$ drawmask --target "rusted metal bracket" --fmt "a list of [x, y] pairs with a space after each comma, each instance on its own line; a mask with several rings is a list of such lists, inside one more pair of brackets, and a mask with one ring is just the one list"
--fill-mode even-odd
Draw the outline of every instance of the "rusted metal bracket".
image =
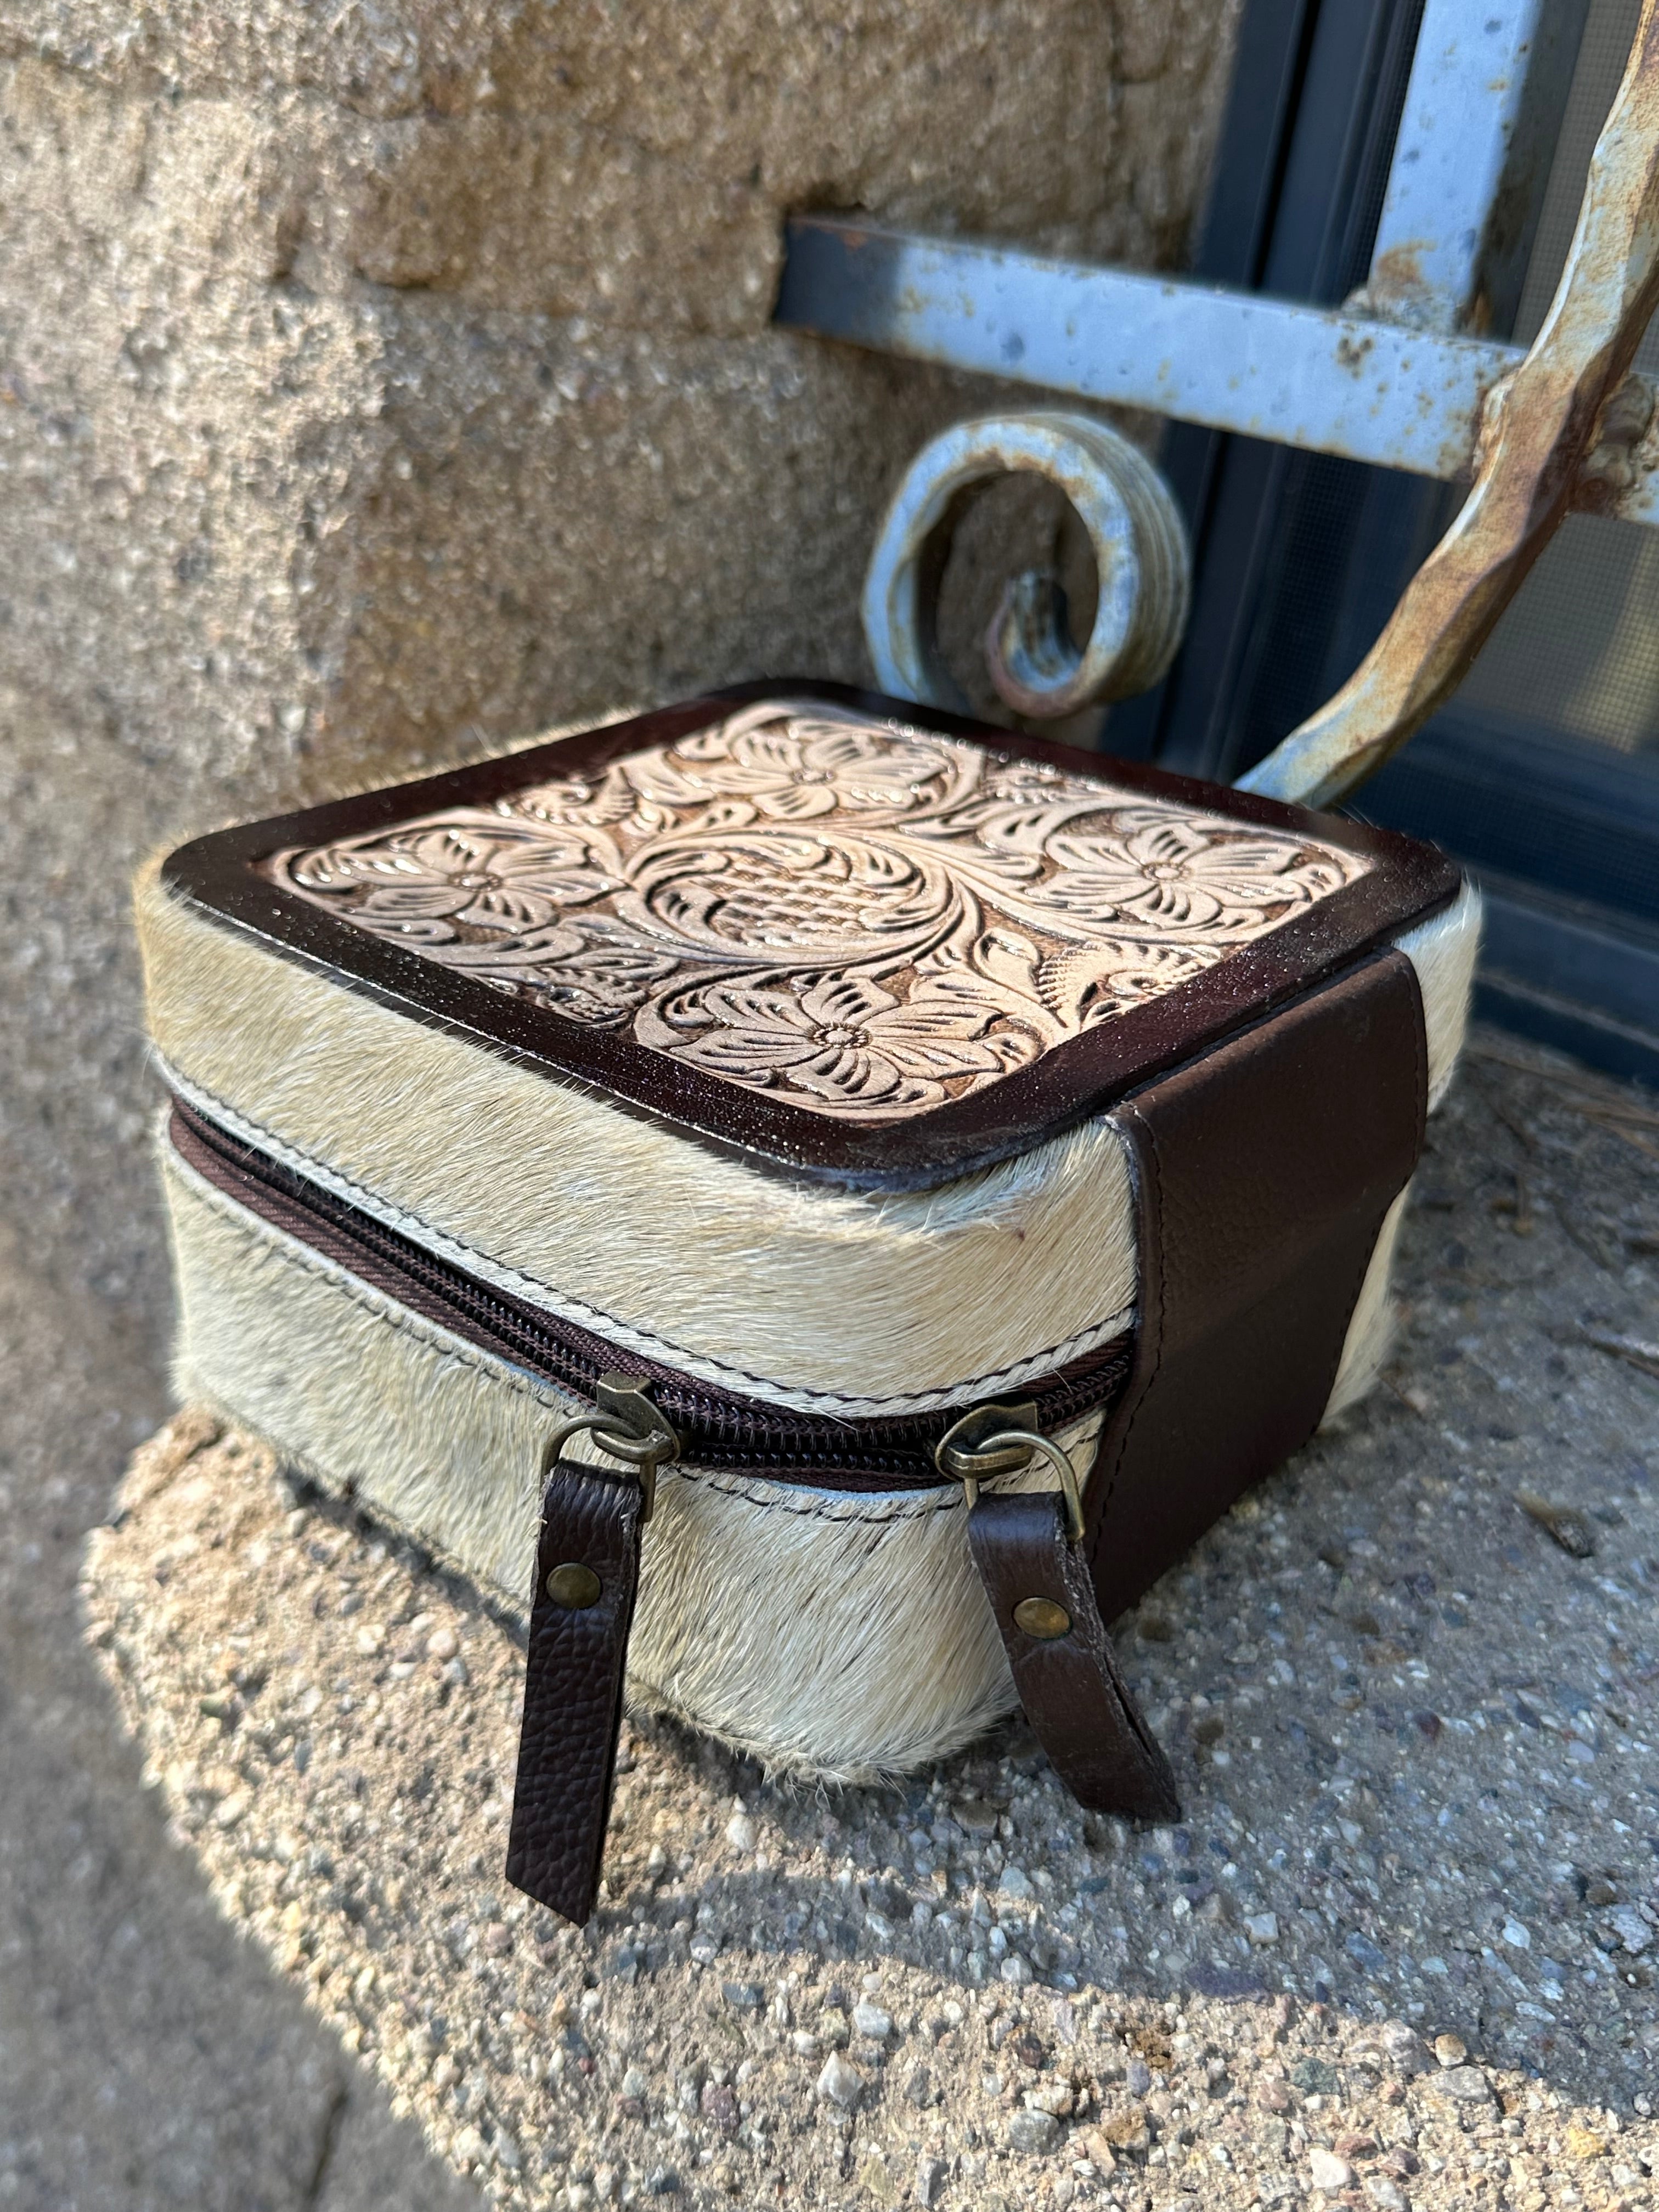
[[1389, 623], [1352, 678], [1240, 781], [1243, 788], [1314, 805], [1334, 804], [1377, 769], [1454, 691], [1544, 546], [1571, 510], [1616, 511], [1655, 459], [1654, 393], [1630, 373], [1636, 349], [1659, 302], [1659, 0], [1645, 0], [1626, 71], [1595, 150], [1568, 262], [1542, 330], [1525, 358], [1492, 386], [1482, 404], [1474, 488], [1455, 523], [1413, 578]]
[[[1574, 507], [1659, 525], [1659, 418], [1654, 387], [1631, 369], [1656, 301], [1656, 138], [1659, 138], [1659, 50], [1653, 1], [1645, 5], [1626, 77], [1595, 154], [1574, 245], [1551, 314], [1530, 351], [1476, 335], [1513, 312], [1583, 19], [1584, 0], [1427, 0], [1368, 283], [1338, 312], [1139, 272], [1065, 263], [972, 241], [918, 237], [831, 216], [791, 222], [779, 322], [908, 356], [1449, 481], [1474, 477], [1470, 498], [1350, 684], [1243, 780], [1248, 788], [1321, 804], [1337, 800], [1386, 760], [1454, 690], [1555, 527]], [[1054, 675], [1013, 703], [1030, 714], [1066, 712], [1082, 690], [1044, 623], [1039, 644]], [[932, 696], [927, 683], [908, 680], [894, 654], [893, 688]]]
[[978, 240], [922, 237], [835, 216], [802, 216], [788, 223], [777, 321], [830, 337], [1105, 404], [1146, 410], [1220, 430], [1447, 479], [1471, 475], [1483, 395], [1523, 354], [1495, 338], [1513, 319], [1577, 55], [1588, 0], [1425, 0], [1367, 282], [1340, 311], [1125, 269], [1060, 261]]
[[828, 337], [929, 362], [1422, 475], [1450, 479], [1469, 472], [1483, 393], [1523, 356], [1516, 347], [1135, 270], [1065, 263], [972, 241], [920, 237], [838, 218], [811, 216], [791, 221], [778, 320]]

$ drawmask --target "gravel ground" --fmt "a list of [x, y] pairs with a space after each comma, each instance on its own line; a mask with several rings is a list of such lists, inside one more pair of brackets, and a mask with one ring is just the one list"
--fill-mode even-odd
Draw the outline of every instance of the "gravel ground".
[[587, 1930], [568, 1930], [501, 1880], [522, 1658], [518, 1632], [413, 1550], [287, 1479], [261, 1447], [185, 1411], [137, 1454], [114, 1523], [93, 1538], [84, 1586], [91, 1626], [178, 1834], [198, 1852], [219, 1903], [387, 2081], [393, 2105], [496, 2203], [580, 2211], [602, 2203], [1018, 2208], [1310, 2205], [1638, 2208], [1656, 2203], [1659, 1922], [1659, 1356], [1653, 1355], [1659, 1120], [1650, 1103], [1503, 1039], [1482, 1035], [1434, 1136], [1405, 1242], [1400, 1356], [1373, 1401], [1246, 1501], [1118, 1627], [1125, 1662], [1176, 1761], [1187, 1819], [1153, 1831], [1081, 1814], [1019, 1727], [903, 1789], [813, 1796], [665, 1724], [636, 1716], [625, 1739], [602, 1908]]
[[[135, 1316], [53, 1282], [42, 1267], [40, 1242], [0, 1222], [0, 2212], [453, 2212], [477, 2196], [432, 2157], [412, 2122], [392, 2119], [386, 2090], [214, 1907], [192, 1856], [169, 1845], [161, 1804], [140, 1786], [141, 1759], [82, 1639], [76, 1587], [87, 1527], [107, 1516], [115, 1482], [135, 1441], [163, 1417], [167, 1399]], [[26, 1210], [40, 1187], [0, 1167], [0, 1182]]]

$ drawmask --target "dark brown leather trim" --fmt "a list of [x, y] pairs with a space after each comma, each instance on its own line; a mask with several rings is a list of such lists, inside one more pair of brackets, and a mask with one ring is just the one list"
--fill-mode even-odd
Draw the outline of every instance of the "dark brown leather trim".
[[[417, 1020], [447, 1029], [552, 1079], [592, 1085], [622, 1109], [675, 1122], [696, 1139], [793, 1173], [866, 1188], [927, 1188], [1030, 1148], [1255, 1020], [1451, 900], [1461, 880], [1455, 866], [1433, 848], [1390, 832], [1120, 760], [1100, 761], [1072, 749], [840, 685], [781, 680], [747, 685], [440, 775], [208, 836], [175, 851], [164, 864], [163, 880], [221, 921], [258, 938], [272, 954], [306, 963]], [[628, 1031], [579, 1024], [357, 929], [264, 879], [257, 865], [277, 849], [374, 830], [447, 805], [484, 806], [527, 782], [594, 770], [621, 754], [678, 738], [768, 695], [825, 701], [978, 743], [1008, 757], [1103, 770], [1126, 789], [1178, 799], [1239, 821], [1303, 830], [1376, 863], [1357, 881], [1168, 993], [1092, 1029], [983, 1090], [908, 1120], [865, 1127], [814, 1113], [777, 1095], [734, 1085], [642, 1046]]]
[[[534, 1598], [530, 1624], [522, 1726], [506, 1871], [509, 1882], [565, 1918], [580, 1924], [591, 1916], [596, 1899], [611, 1795], [629, 1641], [638, 1580], [642, 1493], [637, 1478], [560, 1460], [551, 1470], [544, 1493]], [[586, 1605], [562, 1604], [549, 1593], [548, 1580], [561, 1567], [586, 1569], [598, 1583], [598, 1594]]]
[[[1407, 1181], [1420, 1151], [1426, 1108], [1426, 1050], [1420, 994], [1410, 961], [1394, 951], [1370, 960], [1139, 1094], [1115, 1114], [1130, 1148], [1136, 1195], [1139, 1261], [1138, 1320], [1130, 1380], [1104, 1427], [1085, 1501], [1085, 1542], [1068, 1547], [1060, 1503], [1050, 1496], [980, 1494], [969, 1533], [1027, 1717], [1060, 1777], [1085, 1806], [1138, 1818], [1177, 1818], [1173, 1776], [1123, 1684], [1104, 1626], [1158, 1577], [1236, 1498], [1310, 1437], [1328, 1400], [1352, 1315], [1388, 1208]], [[1051, 1639], [1023, 1630], [1015, 1608], [1030, 1597], [1061, 1607], [1070, 1626]]]
[[1407, 1182], [1421, 1149], [1426, 1108], [1426, 1049], [1420, 993], [1411, 962], [1392, 951], [1367, 962], [1266, 1022], [1140, 1092], [1116, 1112], [1134, 1164], [1139, 1266], [1137, 1331], [1130, 1379], [1103, 1434], [1085, 1503], [1088, 1544], [1102, 1614], [1109, 1620], [1135, 1600], [1246, 1490], [1309, 1439], [1327, 1404], [1358, 1292], [1389, 1207]]
[[[1084, 1807], [1145, 1820], [1173, 1820], [1181, 1817], [1177, 1793], [1167, 1759], [1141, 1717], [1120, 1672], [1100, 1613], [1086, 1557], [1067, 1540], [1061, 1502], [1050, 1492], [996, 1493], [982, 1489], [969, 1516], [969, 1543], [1002, 1635], [1024, 1708], [1057, 1775]], [[1061, 1608], [1071, 1626], [1062, 1633], [1047, 1638], [1026, 1633], [1016, 1618], [1016, 1609], [1035, 1597]]]

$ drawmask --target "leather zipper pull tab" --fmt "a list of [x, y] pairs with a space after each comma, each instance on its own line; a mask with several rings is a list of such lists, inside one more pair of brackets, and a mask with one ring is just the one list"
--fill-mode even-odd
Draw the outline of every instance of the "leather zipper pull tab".
[[[649, 1383], [626, 1376], [606, 1376], [596, 1386], [597, 1410], [560, 1425], [544, 1452], [545, 1482], [527, 1650], [524, 1708], [506, 1872], [512, 1885], [577, 1924], [589, 1918], [598, 1895], [623, 1706], [628, 1644], [637, 1591], [642, 1527], [652, 1513], [658, 1466], [678, 1456], [678, 1437], [652, 1402]], [[566, 1438], [589, 1429], [602, 1449], [630, 1463], [629, 1474], [558, 1457]]]
[[[1060, 1779], [1084, 1807], [1138, 1819], [1178, 1820], [1179, 1803], [1171, 1770], [1122, 1678], [1098, 1605], [1093, 1575], [1083, 1546], [1084, 1516], [1076, 1474], [1061, 1448], [1034, 1429], [1034, 1407], [1023, 1405], [979, 1407], [956, 1424], [935, 1449], [940, 1471], [963, 1480], [968, 1498], [969, 1545], [1003, 1639], [1024, 1711]], [[986, 1492], [981, 1480], [1027, 1465], [1036, 1456], [1044, 1458], [1059, 1474], [1058, 1492]]]
[[1060, 1500], [1053, 1492], [984, 1492], [969, 1510], [969, 1533], [973, 1555], [994, 1609], [1024, 1711], [1057, 1776], [1083, 1807], [1133, 1819], [1171, 1822], [1180, 1819], [1179, 1800], [1170, 1765], [1124, 1682], [1097, 1601], [1092, 1574], [1083, 1547], [1070, 1540]]

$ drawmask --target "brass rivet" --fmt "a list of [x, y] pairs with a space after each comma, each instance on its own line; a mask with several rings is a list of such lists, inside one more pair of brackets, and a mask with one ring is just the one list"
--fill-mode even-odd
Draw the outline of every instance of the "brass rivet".
[[1063, 1607], [1048, 1597], [1033, 1596], [1019, 1601], [1013, 1609], [1013, 1621], [1027, 1635], [1036, 1640], [1054, 1640], [1066, 1635], [1073, 1626], [1071, 1617]]
[[574, 1610], [588, 1608], [599, 1600], [602, 1589], [599, 1578], [588, 1565], [576, 1562], [565, 1562], [550, 1571], [546, 1579], [545, 1589], [550, 1598], [562, 1607]]

